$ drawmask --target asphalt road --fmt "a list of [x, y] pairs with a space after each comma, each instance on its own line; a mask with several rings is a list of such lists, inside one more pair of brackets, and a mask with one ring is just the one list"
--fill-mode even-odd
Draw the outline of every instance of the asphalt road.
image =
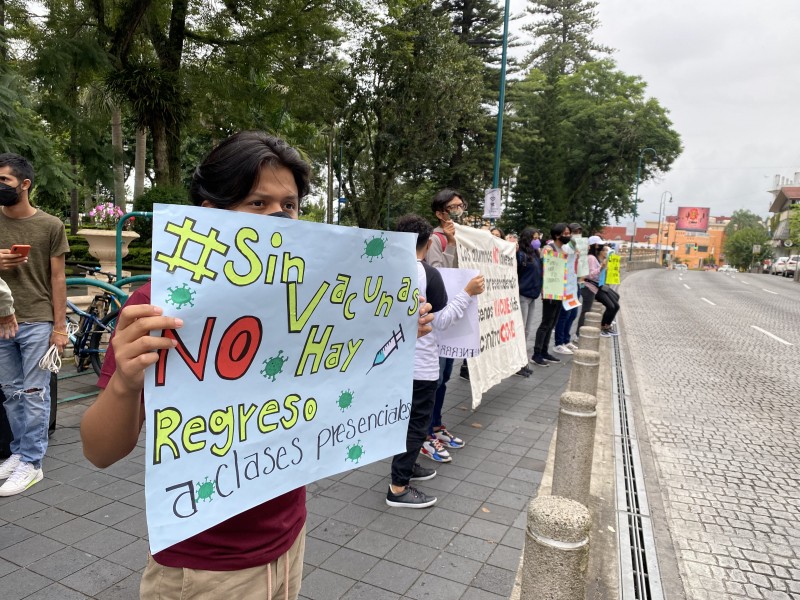
[[683, 590], [665, 590], [667, 598], [684, 595], [690, 599], [754, 598], [800, 599], [800, 285], [786, 279], [767, 275], [654, 270], [632, 273], [622, 285], [622, 339], [630, 360], [644, 422], [636, 425], [647, 432], [656, 473], [646, 473], [663, 499], [664, 516], [672, 540], [658, 540], [674, 551]]

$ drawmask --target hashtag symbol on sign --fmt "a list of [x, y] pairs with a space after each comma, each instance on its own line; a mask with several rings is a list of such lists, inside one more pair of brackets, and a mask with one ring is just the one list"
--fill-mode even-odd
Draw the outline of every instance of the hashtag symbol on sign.
[[[171, 256], [161, 252], [156, 253], [155, 260], [166, 265], [168, 273], [174, 273], [176, 269], [183, 269], [192, 273], [191, 281], [201, 283], [204, 278], [208, 278], [213, 281], [218, 273], [207, 267], [207, 265], [213, 251], [225, 256], [229, 250], [229, 246], [217, 240], [219, 231], [211, 228], [207, 234], [198, 233], [194, 228], [196, 221], [187, 217], [180, 226], [171, 222], [166, 225], [165, 232], [178, 236], [178, 241]], [[202, 246], [198, 260], [195, 262], [183, 257], [189, 241]]]

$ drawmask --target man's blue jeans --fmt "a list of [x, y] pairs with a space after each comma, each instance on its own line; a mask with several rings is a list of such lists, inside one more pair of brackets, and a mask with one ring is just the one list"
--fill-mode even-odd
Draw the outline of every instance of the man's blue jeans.
[[34, 464], [39, 469], [48, 445], [48, 428], [50, 412], [50, 372], [39, 368], [38, 363], [47, 351], [52, 330], [52, 323], [46, 322], [37, 323], [20, 323], [17, 335], [12, 339], [0, 339], [0, 386], [5, 397], [4, 406], [12, 433], [11, 453], [21, 455], [21, 461]]
[[571, 341], [571, 328], [581, 309], [579, 306], [570, 310], [562, 309], [557, 321], [555, 328], [555, 345], [558, 346], [566, 344]]

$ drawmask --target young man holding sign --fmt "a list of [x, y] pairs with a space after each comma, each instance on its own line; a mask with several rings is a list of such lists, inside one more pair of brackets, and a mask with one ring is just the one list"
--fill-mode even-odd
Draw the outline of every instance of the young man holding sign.
[[[223, 594], [236, 599], [297, 598], [301, 583], [305, 538], [305, 487], [300, 487], [238, 514], [151, 556], [142, 578], [141, 599], [182, 599], [218, 597]], [[119, 316], [115, 333], [105, 359], [98, 386], [103, 388], [96, 401], [85, 413], [81, 426], [84, 455], [97, 467], [107, 467], [128, 455], [136, 446], [145, 418], [143, 395], [146, 368], [159, 360], [158, 351], [177, 348], [175, 337], [150, 335], [154, 331], [176, 330], [183, 326], [182, 319], [163, 316], [162, 308], [150, 304], [150, 283], [133, 293]], [[234, 135], [216, 147], [194, 173], [189, 195], [195, 205], [252, 214], [298, 219], [300, 200], [308, 193], [309, 167], [297, 151], [281, 140], [262, 132], [249, 131]], [[419, 326], [428, 330], [431, 314]], [[220, 406], [227, 400], [220, 397]]]

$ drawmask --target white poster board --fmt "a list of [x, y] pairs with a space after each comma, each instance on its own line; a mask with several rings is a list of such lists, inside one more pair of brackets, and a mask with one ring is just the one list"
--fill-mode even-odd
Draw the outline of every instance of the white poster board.
[[411, 402], [418, 305], [415, 235], [334, 226], [199, 207], [155, 205], [153, 226], [152, 302], [185, 322], [180, 330], [162, 332], [178, 342], [177, 348], [159, 351], [159, 361], [145, 373], [145, 406], [147, 426], [145, 496], [150, 547], [153, 554], [242, 512], [303, 485], [404, 451]]
[[478, 270], [485, 277], [486, 291], [478, 297], [480, 340], [480, 356], [468, 359], [473, 410], [480, 405], [482, 394], [507, 377], [511, 376], [528, 363], [524, 328], [519, 303], [519, 289], [516, 265], [516, 245], [493, 236], [487, 231], [456, 225], [456, 238], [458, 250], [459, 267]]
[[[442, 331], [435, 330], [437, 349], [440, 357], [457, 359], [474, 358], [480, 354], [480, 334], [478, 316], [478, 296], [472, 296], [463, 317], [455, 322], [449, 327]], [[479, 274], [477, 270], [454, 268], [437, 268], [444, 282], [449, 300], [463, 290], [471, 279]]]
[[484, 199], [484, 210], [483, 219], [497, 219], [501, 217], [503, 210], [501, 192], [500, 188], [493, 188], [491, 189], [486, 189]]

